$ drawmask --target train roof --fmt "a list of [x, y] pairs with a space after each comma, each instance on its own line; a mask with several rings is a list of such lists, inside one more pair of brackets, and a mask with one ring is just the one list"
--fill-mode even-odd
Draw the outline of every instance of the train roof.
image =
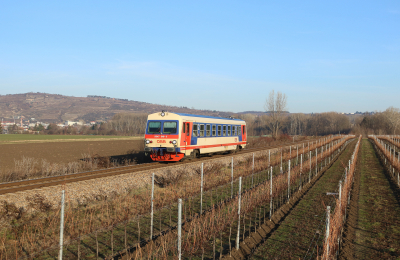
[[233, 118], [216, 117], [212, 116], [200, 115], [191, 114], [183, 113], [174, 113], [181, 116], [192, 117], [208, 118], [212, 119], [216, 119], [231, 120], [240, 121], [244, 121], [244, 120]]
[[[179, 113], [167, 112], [165, 113], [174, 114], [183, 117], [188, 117], [205, 118], [209, 119], [226, 120], [230, 120], [240, 122], [245, 122], [244, 120], [235, 118], [231, 118], [219, 117], [203, 115], [199, 115], [184, 113]], [[150, 115], [160, 115], [161, 112], [157, 112], [159, 113], [154, 113]]]

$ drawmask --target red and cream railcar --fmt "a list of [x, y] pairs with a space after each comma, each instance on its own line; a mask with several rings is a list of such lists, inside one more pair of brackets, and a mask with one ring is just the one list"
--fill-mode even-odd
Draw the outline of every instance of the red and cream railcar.
[[155, 161], [178, 161], [186, 157], [198, 157], [202, 154], [207, 154], [218, 153], [228, 151], [234, 151], [245, 147], [247, 138], [245, 121], [239, 119], [214, 117], [209, 116], [164, 112], [160, 112], [148, 115], [145, 138], [145, 152], [150, 154], [151, 159]]

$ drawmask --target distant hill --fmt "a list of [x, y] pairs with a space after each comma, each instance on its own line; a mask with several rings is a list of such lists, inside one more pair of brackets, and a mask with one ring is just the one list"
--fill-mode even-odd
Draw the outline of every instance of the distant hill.
[[82, 120], [86, 122], [93, 121], [107, 120], [111, 119], [114, 114], [119, 113], [153, 113], [163, 110], [173, 112], [183, 113], [202, 114], [225, 117], [233, 115], [235, 113], [214, 111], [208, 110], [202, 110], [190, 109], [186, 107], [182, 107], [168, 106], [124, 99], [119, 99], [101, 96], [92, 95], [87, 97], [77, 97], [43, 93], [26, 93], [24, 94], [16, 94], [0, 95], [0, 118], [9, 119], [16, 117], [22, 116], [27, 119], [34, 118], [38, 121], [53, 123], [62, 122], [67, 120], [76, 121]]

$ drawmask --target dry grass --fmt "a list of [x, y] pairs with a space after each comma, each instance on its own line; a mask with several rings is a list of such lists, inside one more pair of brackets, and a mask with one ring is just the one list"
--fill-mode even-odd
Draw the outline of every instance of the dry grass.
[[[0, 212], [1, 221], [5, 224], [0, 232], [0, 244], [7, 245], [0, 249], [1, 257], [15, 253], [30, 256], [49, 248], [57, 246], [59, 233], [60, 209], [58, 205], [52, 205], [43, 198], [35, 196], [28, 199], [30, 205], [25, 208], [18, 208], [8, 203], [4, 204]], [[150, 189], [146, 188], [140, 190], [131, 190], [127, 194], [107, 196], [100, 194], [87, 199], [84, 205], [77, 208], [67, 207], [65, 213], [65, 243], [68, 244], [86, 234], [92, 234], [99, 231], [110, 230], [111, 234], [117, 225], [128, 222], [134, 217], [139, 218], [147, 216], [150, 210]], [[214, 207], [203, 216], [199, 218], [194, 217], [196, 213], [188, 209], [193, 220], [185, 229], [186, 239], [183, 245], [186, 254], [190, 254], [205, 247], [211, 235], [216, 236], [237, 218], [237, 204], [234, 200], [226, 202], [222, 208]], [[177, 198], [193, 198], [199, 195], [200, 179], [198, 174], [188, 174], [179, 171], [168, 178], [157, 176], [156, 180], [158, 184], [155, 194], [154, 205], [156, 210], [160, 210], [170, 205], [176, 204]], [[230, 169], [220, 164], [205, 166], [204, 173], [204, 190], [212, 193], [215, 188], [224, 185], [230, 185], [231, 175]], [[244, 206], [243, 215], [252, 210], [258, 205], [269, 201], [269, 183], [263, 183], [243, 196]], [[271, 156], [271, 162], [264, 156], [255, 157], [255, 172], [260, 172], [269, 169], [269, 165], [280, 165], [280, 153]], [[248, 160], [235, 166], [234, 179], [253, 175], [252, 160]], [[284, 192], [287, 188], [288, 182], [286, 173], [273, 178], [274, 194]], [[162, 252], [174, 255], [173, 248], [168, 245], [174, 241], [165, 236], [162, 246], [158, 245], [153, 247], [154, 252]], [[31, 176], [36, 172], [30, 169], [31, 165], [38, 167], [31, 160], [26, 160], [21, 168], [22, 173]], [[300, 174], [300, 165], [292, 168], [290, 183], [297, 182]], [[338, 143], [330, 151], [326, 149], [318, 161], [321, 161], [344, 143], [346, 139]], [[87, 161], [82, 161], [89, 167], [99, 167], [99, 161], [93, 160], [91, 156]], [[285, 150], [284, 154], [285, 161], [296, 158], [296, 154]], [[311, 150], [327, 144], [323, 142], [312, 144]], [[77, 170], [72, 165], [69, 169], [66, 164], [62, 172]], [[302, 172], [308, 172], [309, 163], [304, 162]], [[308, 148], [299, 149], [299, 153], [307, 152]], [[312, 159], [312, 167], [315, 167], [315, 159]], [[51, 169], [49, 165], [44, 168]], [[214, 201], [215, 206], [219, 201]], [[47, 173], [52, 174], [48, 169]]]
[[37, 159], [23, 156], [21, 160], [14, 160], [15, 165], [13, 169], [0, 172], [0, 182], [10, 182], [31, 179], [63, 175], [95, 170], [105, 168], [115, 167], [127, 165], [134, 163], [134, 162], [127, 160], [120, 162], [112, 160], [108, 157], [101, 157], [97, 155], [87, 154], [82, 154], [82, 159], [78, 161], [66, 163], [51, 163], [45, 159]]

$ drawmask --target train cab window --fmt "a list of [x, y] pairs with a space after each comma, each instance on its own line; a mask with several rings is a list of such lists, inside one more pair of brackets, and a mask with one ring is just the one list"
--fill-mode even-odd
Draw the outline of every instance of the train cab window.
[[201, 124], [200, 127], [200, 137], [204, 137], [204, 124]]
[[232, 126], [228, 125], [228, 129], [227, 136], [230, 136], [231, 134], [231, 127]]
[[210, 136], [210, 132], [211, 128], [210, 125], [206, 125], [206, 135], [207, 137]]
[[151, 134], [161, 133], [161, 122], [157, 121], [150, 121], [148, 127], [148, 133]]
[[221, 136], [221, 125], [218, 125], [218, 136]]
[[223, 136], [226, 136], [226, 125], [223, 125]]
[[164, 122], [163, 127], [163, 133], [166, 134], [176, 134], [177, 132], [177, 122], [170, 122], [166, 121], [168, 122]]
[[193, 124], [193, 137], [197, 137], [198, 135], [198, 125], [197, 124]]
[[216, 125], [212, 125], [212, 136], [216, 136]]

